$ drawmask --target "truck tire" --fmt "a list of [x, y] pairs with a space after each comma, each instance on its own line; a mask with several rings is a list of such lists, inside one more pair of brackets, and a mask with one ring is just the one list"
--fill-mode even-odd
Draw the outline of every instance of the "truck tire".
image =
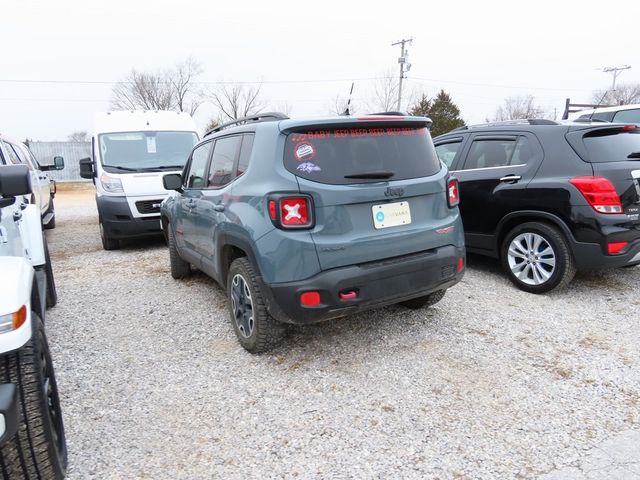
[[439, 302], [444, 296], [446, 292], [446, 288], [445, 290], [439, 290], [427, 295], [404, 301], [399, 304], [410, 309], [419, 309], [425, 307], [429, 307]]
[[174, 235], [171, 226], [167, 225], [167, 239], [170, 261], [170, 268], [171, 274], [174, 279], [181, 279], [190, 275], [191, 271], [190, 263], [185, 261], [181, 258], [177, 249]]
[[108, 251], [113, 250], [119, 249], [120, 245], [120, 241], [109, 236], [108, 235], [104, 227], [101, 218], [99, 224], [100, 233], [103, 249]]
[[49, 255], [48, 244], [45, 236], [43, 236], [43, 241], [45, 256], [45, 264], [44, 268], [46, 276], [47, 283], [46, 294], [46, 307], [49, 308], [54, 307], [57, 303], [57, 293], [51, 260]]
[[5, 479], [34, 479], [43, 480], [64, 478], [67, 466], [67, 449], [58, 393], [52, 362], [42, 322], [36, 314], [31, 312], [33, 333], [31, 340], [18, 350], [0, 357], [0, 381], [14, 383], [18, 390], [20, 421], [18, 431], [13, 438], [7, 440], [0, 448], [0, 471]]
[[272, 318], [267, 311], [255, 270], [247, 258], [242, 257], [234, 260], [231, 264], [227, 278], [227, 290], [230, 316], [233, 327], [239, 342], [249, 353], [263, 353], [277, 346], [285, 336], [287, 330], [286, 325]]

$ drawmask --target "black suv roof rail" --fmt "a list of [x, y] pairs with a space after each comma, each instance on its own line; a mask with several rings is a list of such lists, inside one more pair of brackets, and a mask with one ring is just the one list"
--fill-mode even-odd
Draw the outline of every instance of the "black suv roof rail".
[[545, 119], [519, 119], [515, 120], [510, 120], [490, 122], [459, 127], [452, 131], [457, 131], [466, 130], [471, 128], [486, 127], [498, 126], [521, 125], [525, 124], [532, 125], [560, 125], [560, 123], [556, 121]]
[[282, 120], [289, 119], [289, 117], [283, 113], [277, 112], [266, 112], [244, 117], [228, 122], [224, 123], [206, 132], [204, 136], [205, 137], [211, 134], [236, 125], [243, 125], [249, 123], [254, 123], [268, 121]]

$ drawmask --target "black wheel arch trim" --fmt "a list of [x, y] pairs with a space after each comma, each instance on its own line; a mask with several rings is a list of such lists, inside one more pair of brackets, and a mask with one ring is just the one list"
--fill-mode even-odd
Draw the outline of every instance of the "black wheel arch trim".
[[499, 255], [501, 244], [508, 232], [504, 226], [513, 220], [521, 217], [536, 218], [548, 221], [559, 227], [567, 239], [572, 245], [576, 245], [578, 243], [566, 223], [561, 218], [554, 214], [547, 212], [535, 210], [522, 210], [520, 211], [512, 212], [504, 216], [499, 222], [496, 231], [494, 242], [494, 251]]

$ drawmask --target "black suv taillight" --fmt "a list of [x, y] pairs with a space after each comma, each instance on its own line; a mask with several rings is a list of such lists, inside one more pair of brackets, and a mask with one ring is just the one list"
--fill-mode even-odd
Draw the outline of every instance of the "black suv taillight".
[[448, 204], [449, 208], [453, 208], [459, 205], [460, 201], [459, 189], [458, 180], [454, 177], [450, 177], [447, 182], [447, 196]]
[[309, 195], [299, 194], [277, 194], [268, 197], [268, 209], [270, 218], [276, 227], [286, 229], [303, 229], [312, 228], [314, 224], [313, 205], [312, 199]]

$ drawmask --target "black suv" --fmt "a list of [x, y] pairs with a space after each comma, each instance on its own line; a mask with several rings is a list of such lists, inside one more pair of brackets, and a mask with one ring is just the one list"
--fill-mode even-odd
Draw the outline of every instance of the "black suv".
[[458, 128], [433, 140], [439, 157], [459, 180], [461, 207], [467, 250], [499, 258], [510, 279], [521, 289], [533, 293], [542, 293], [568, 284], [577, 270], [592, 270], [636, 265], [640, 263], [640, 126], [583, 122], [559, 123], [547, 120], [523, 120]]

